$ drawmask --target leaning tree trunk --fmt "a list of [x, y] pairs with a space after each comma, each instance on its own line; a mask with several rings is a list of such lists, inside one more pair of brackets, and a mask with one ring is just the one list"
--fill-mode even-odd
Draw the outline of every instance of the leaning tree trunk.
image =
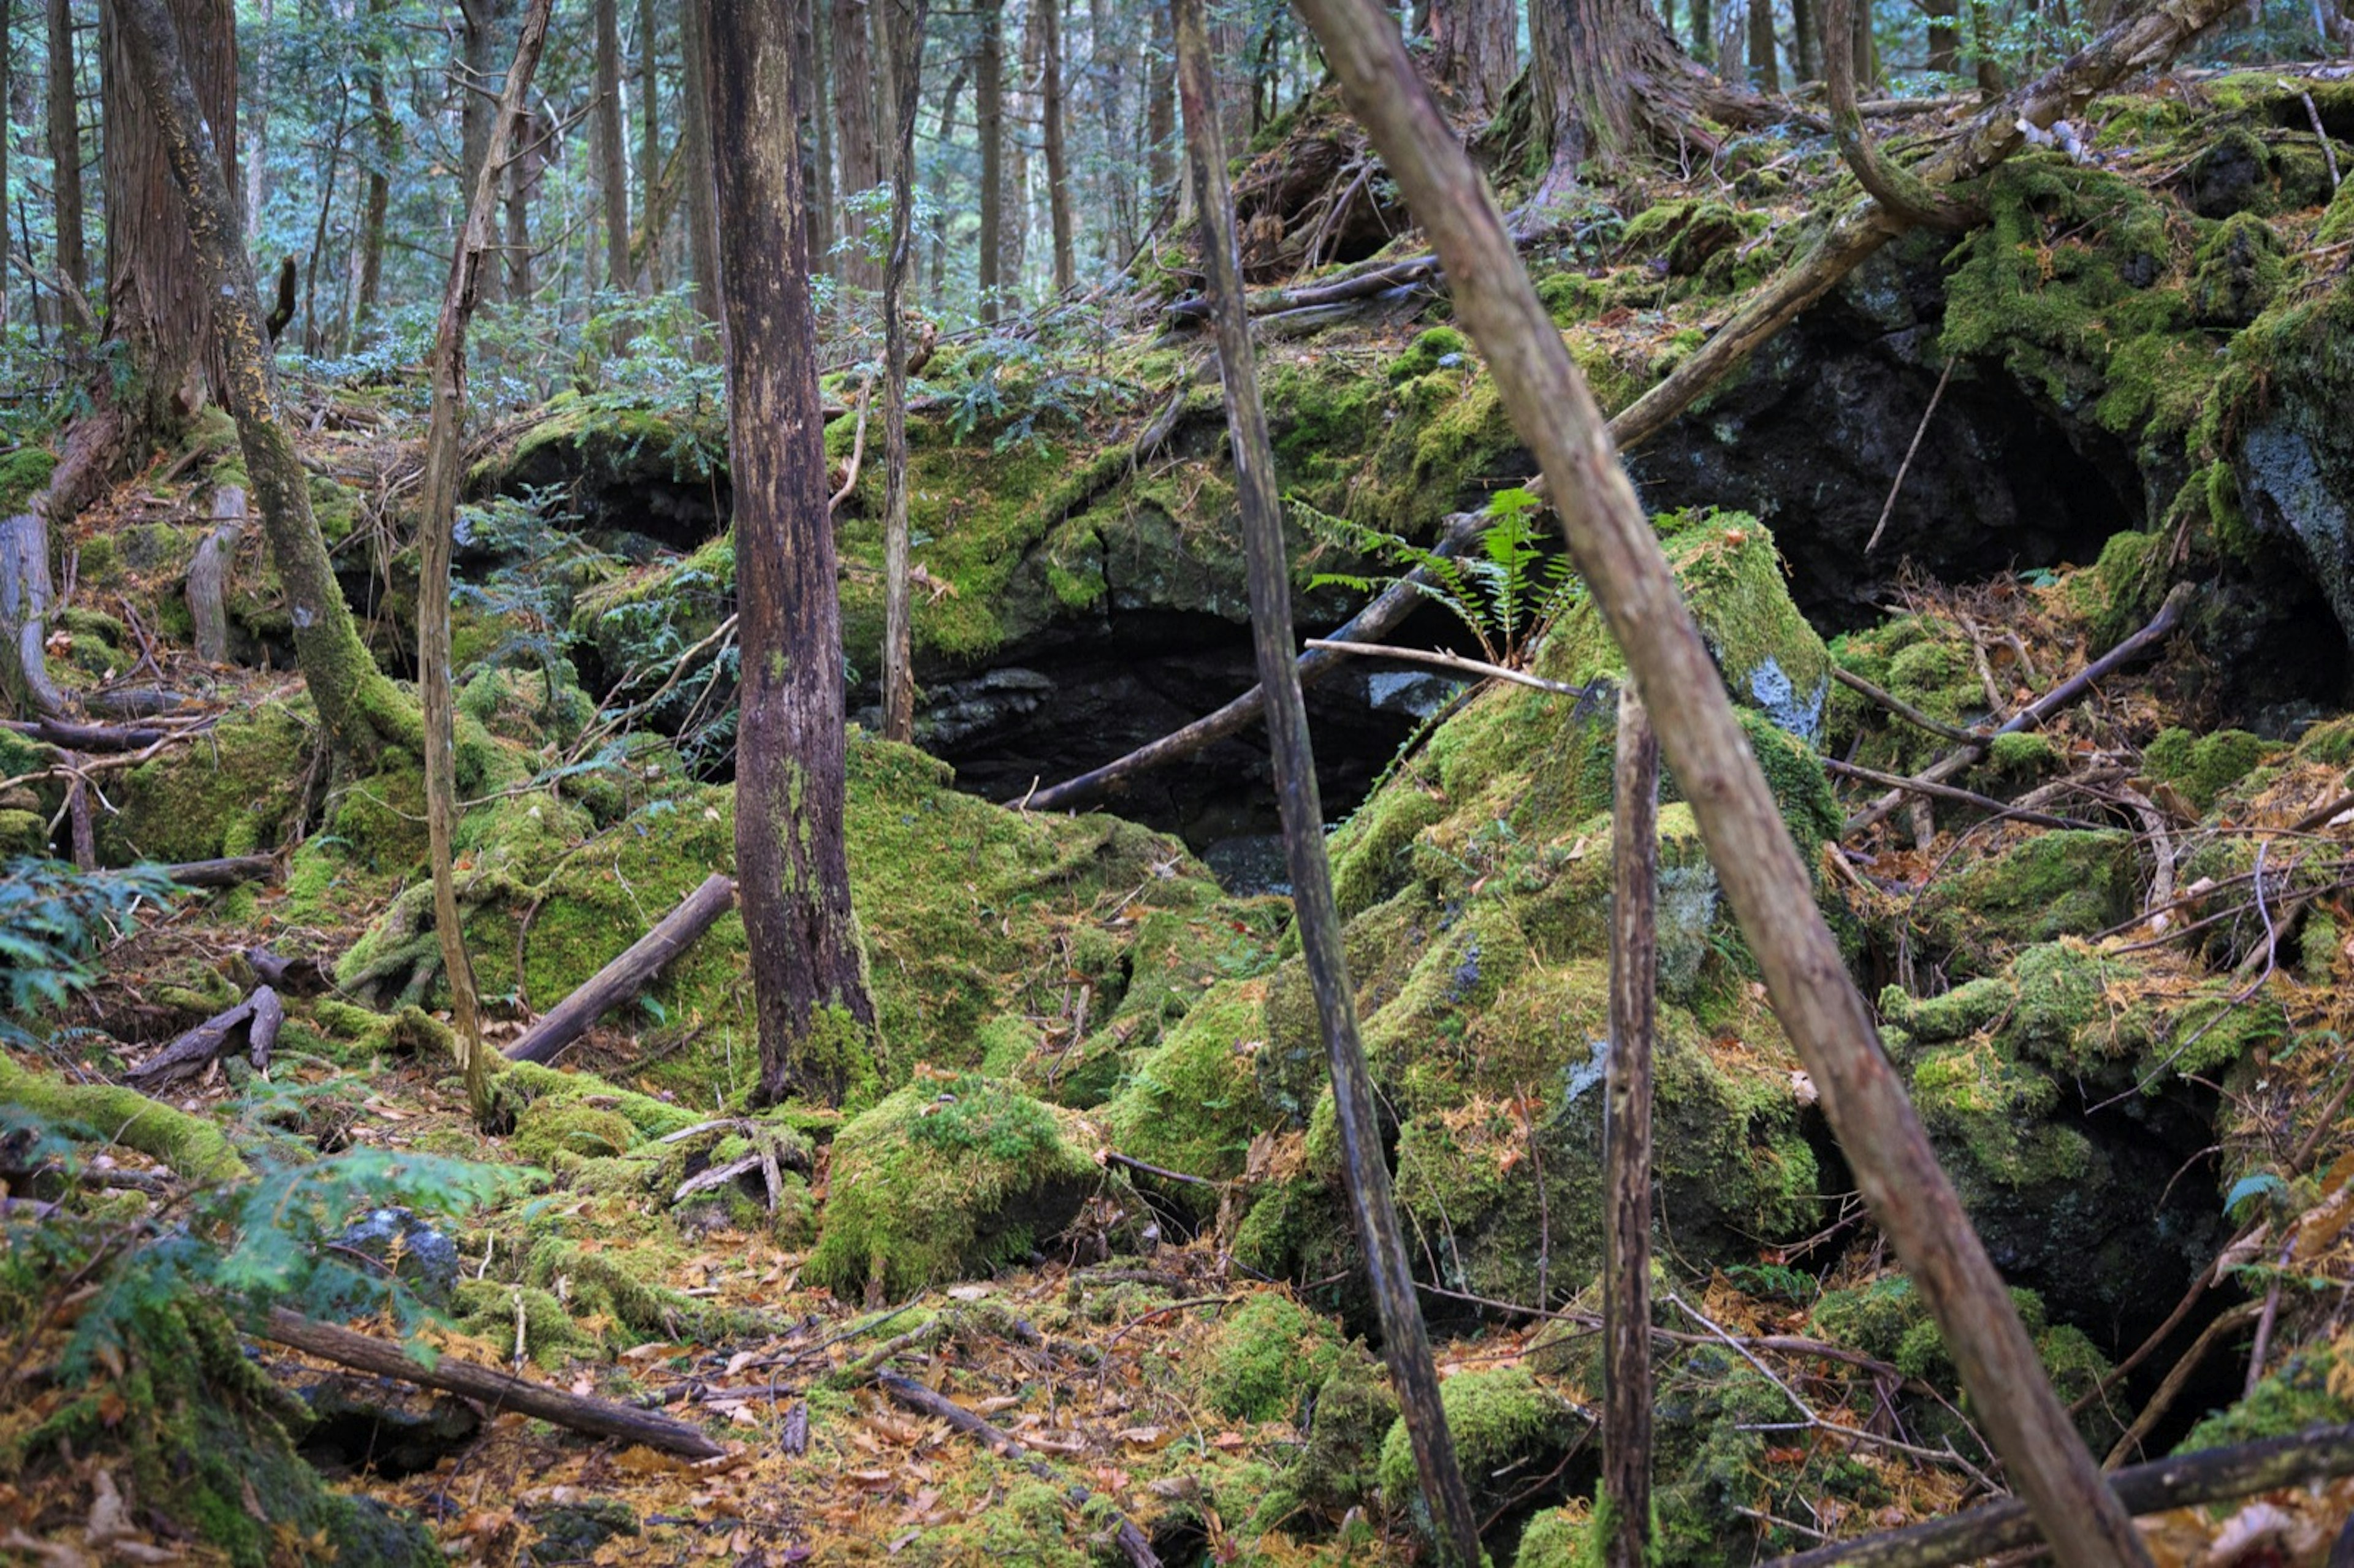
[[[174, 185], [173, 154], [135, 67], [125, 5], [107, 0], [101, 6], [105, 179], [111, 334], [126, 344], [138, 376], [125, 409], [133, 452], [174, 434], [188, 415], [226, 393], [226, 368], [216, 334], [214, 300]], [[207, 150], [224, 184], [224, 207], [245, 292], [252, 289], [244, 263], [234, 148], [237, 62], [233, 9], [228, 0], [171, 0], [164, 14], [174, 31]]]
[[241, 246], [233, 186], [197, 105], [166, 0], [116, 0], [115, 37], [144, 108], [145, 133], [153, 135], [180, 192], [175, 225], [202, 270], [193, 282], [214, 302], [211, 324], [227, 367], [227, 399], [287, 604], [298, 660], [334, 755], [344, 764], [365, 764], [390, 739], [416, 751], [422, 741], [419, 715], [373, 663], [337, 583], [311, 505], [308, 479], [276, 404], [273, 370], [260, 301]]
[[748, 944], [761, 1063], [759, 1097], [770, 1102], [795, 1094], [838, 1105], [875, 1019], [860, 968], [843, 842], [845, 778], [843, 673], [809, 264], [809, 230], [796, 121], [810, 78], [807, 56], [796, 58], [791, 18], [770, 0], [709, 0], [705, 37], [717, 209], [728, 216], [719, 236], [726, 343], [742, 663], [736, 821], [737, 878]]

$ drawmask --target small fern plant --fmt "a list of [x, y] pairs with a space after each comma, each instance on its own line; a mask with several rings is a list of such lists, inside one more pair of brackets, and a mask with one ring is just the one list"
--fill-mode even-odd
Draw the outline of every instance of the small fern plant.
[[1545, 549], [1534, 518], [1543, 503], [1532, 492], [1515, 487], [1496, 493], [1487, 507], [1488, 526], [1474, 544], [1459, 555], [1447, 555], [1394, 534], [1318, 511], [1295, 495], [1288, 500], [1294, 517], [1312, 535], [1341, 548], [1403, 568], [1393, 577], [1320, 572], [1310, 578], [1310, 588], [1336, 586], [1369, 594], [1405, 579], [1418, 569], [1424, 577], [1412, 586], [1456, 617], [1476, 637], [1486, 662], [1507, 669], [1523, 669], [1546, 628], [1580, 594], [1580, 585], [1566, 556]]
[[162, 907], [183, 890], [154, 866], [87, 874], [57, 860], [24, 857], [0, 864], [0, 1044], [28, 1047], [35, 1044], [25, 1025], [44, 1011], [58, 1007], [95, 978], [87, 961], [93, 948], [127, 927], [142, 901]]

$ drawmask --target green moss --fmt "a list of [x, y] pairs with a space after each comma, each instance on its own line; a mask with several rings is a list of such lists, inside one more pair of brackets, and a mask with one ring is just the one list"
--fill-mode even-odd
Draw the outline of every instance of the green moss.
[[1071, 1222], [1087, 1195], [1109, 1180], [1094, 1159], [1101, 1137], [1076, 1113], [1052, 1107], [975, 1075], [910, 1085], [844, 1125], [833, 1142], [830, 1201], [807, 1276], [845, 1296], [872, 1292], [877, 1298], [898, 1299], [917, 1290], [988, 1272], [1028, 1253]]
[[272, 702], [225, 715], [202, 744], [174, 748], [110, 782], [108, 793], [119, 810], [100, 820], [100, 853], [110, 864], [141, 861], [176, 863], [274, 851], [302, 802], [306, 754], [315, 740], [315, 725], [307, 705]]
[[2224, 730], [2199, 736], [2179, 727], [2162, 731], [2143, 748], [2143, 765], [2153, 776], [2177, 785], [2201, 810], [2212, 805], [2219, 796], [2254, 769], [2271, 748], [2260, 737], [2243, 730]]
[[1514, 1568], [1590, 1568], [1595, 1553], [1589, 1543], [1598, 1540], [1603, 1532], [1596, 1528], [1595, 1517], [1583, 1508], [1564, 1507], [1542, 1510], [1525, 1527], [1514, 1560]]
[[[1585, 1422], [1567, 1402], [1543, 1386], [1523, 1367], [1459, 1372], [1441, 1384], [1441, 1399], [1461, 1467], [1478, 1507], [1491, 1507], [1514, 1489], [1502, 1473], [1535, 1463], [1537, 1475], [1585, 1429]], [[1426, 1531], [1430, 1525], [1403, 1418], [1393, 1425], [1383, 1445], [1377, 1474], [1383, 1495], [1393, 1508], [1414, 1514]]]
[[0, 459], [0, 515], [22, 513], [33, 496], [47, 487], [57, 462], [56, 455], [44, 448], [20, 447]]
[[1938, 881], [1919, 902], [1920, 926], [1935, 942], [1974, 951], [2054, 940], [2063, 936], [2092, 937], [2128, 916], [2138, 891], [2138, 865], [2132, 836], [2122, 832], [2061, 830], [2034, 834]]
[[2298, 1347], [2261, 1379], [2253, 1393], [2202, 1419], [2182, 1440], [2176, 1452], [2190, 1453], [2298, 1433], [2321, 1425], [2335, 1425], [2354, 1418], [2354, 1404], [2332, 1388], [2343, 1389], [2345, 1379], [2336, 1374], [2340, 1361], [2335, 1344], [2317, 1343]]
[[1103, 1109], [1103, 1119], [1119, 1150], [1152, 1164], [1213, 1181], [1241, 1175], [1250, 1140], [1281, 1118], [1261, 1097], [1254, 1061], [1266, 1034], [1260, 1009], [1265, 994], [1264, 981], [1224, 982], [1204, 993], [1159, 1046], [1141, 1058], [1124, 1089]]
[[621, 1115], [575, 1100], [549, 1097], [528, 1106], [517, 1121], [514, 1142], [515, 1152], [531, 1164], [552, 1166], [557, 1155], [610, 1156], [623, 1153], [637, 1141], [637, 1129]]
[[461, 1279], [454, 1290], [453, 1317], [461, 1331], [511, 1348], [516, 1340], [516, 1306], [521, 1304], [524, 1319], [522, 1340], [525, 1353], [542, 1369], [557, 1370], [574, 1358], [590, 1354], [598, 1349], [597, 1340], [581, 1328], [564, 1301], [549, 1290], [485, 1279]]
[[1393, 386], [1425, 376], [1442, 367], [1440, 360], [1464, 356], [1471, 352], [1470, 341], [1458, 330], [1450, 326], [1436, 326], [1419, 334], [1405, 351], [1391, 361], [1386, 374]]
[[1319, 1388], [1339, 1365], [1342, 1350], [1326, 1322], [1280, 1293], [1256, 1293], [1224, 1320], [1212, 1343], [1202, 1389], [1214, 1409], [1229, 1419], [1251, 1423], [1293, 1417], [1307, 1394]]
[[2285, 283], [2287, 270], [2281, 240], [2270, 226], [2251, 214], [2242, 213], [2228, 218], [2203, 239], [2196, 250], [2188, 292], [2192, 314], [2202, 324], [2231, 327], [2246, 326], [2272, 303]]

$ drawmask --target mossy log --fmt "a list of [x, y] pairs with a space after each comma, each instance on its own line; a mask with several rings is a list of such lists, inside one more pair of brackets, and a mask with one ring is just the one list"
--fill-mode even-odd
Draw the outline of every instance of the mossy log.
[[154, 1157], [191, 1181], [225, 1182], [241, 1180], [249, 1173], [245, 1162], [226, 1137], [209, 1122], [161, 1103], [130, 1088], [107, 1085], [67, 1085], [0, 1056], [0, 1104], [14, 1104], [42, 1117], [87, 1128], [113, 1141]]
[[734, 879], [714, 873], [649, 932], [568, 996], [504, 1051], [510, 1060], [546, 1064], [557, 1055], [605, 1012], [634, 998], [661, 969], [735, 906], [737, 887]]

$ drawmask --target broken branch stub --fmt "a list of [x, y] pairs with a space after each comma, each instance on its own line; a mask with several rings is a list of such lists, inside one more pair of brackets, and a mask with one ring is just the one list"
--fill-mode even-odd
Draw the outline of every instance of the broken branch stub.
[[1803, 1057], [1873, 1213], [1898, 1250], [1938, 1325], [1993, 1441], [2061, 1561], [2072, 1568], [2147, 1563], [2147, 1555], [2062, 1408], [2009, 1295], [1941, 1169], [1813, 897], [1812, 880], [1791, 839], [1589, 390], [1529, 281], [1479, 174], [1416, 75], [1395, 27], [1371, 0], [1298, 0], [1359, 117], [1445, 263], [1460, 318], [1480, 348], [1516, 429], [1541, 460], [1575, 559], [1642, 691], [1665, 696], [1652, 711], [1664, 752], [1694, 812], [1728, 899], [1765, 975], [1776, 1012]]

